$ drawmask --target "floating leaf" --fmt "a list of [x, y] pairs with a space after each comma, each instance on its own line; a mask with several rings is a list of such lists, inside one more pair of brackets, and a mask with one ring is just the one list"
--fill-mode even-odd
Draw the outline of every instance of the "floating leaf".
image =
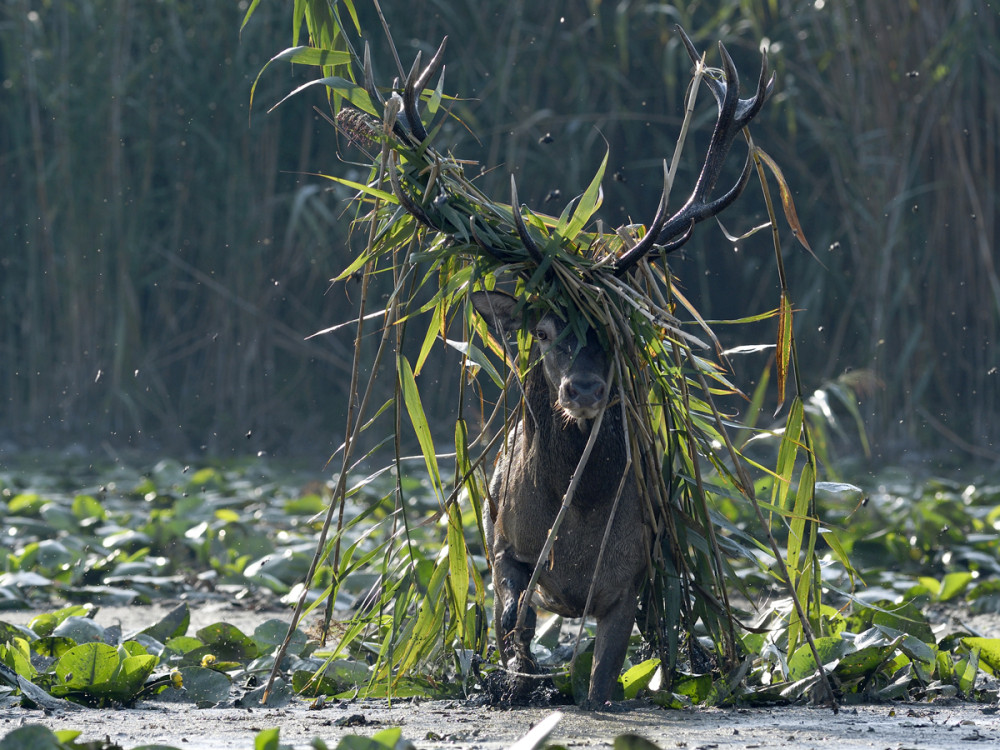
[[382, 730], [370, 737], [365, 737], [354, 735], [345, 736], [337, 743], [336, 750], [399, 750], [402, 742], [402, 732], [400, 728], [394, 727]]
[[965, 697], [972, 697], [976, 677], [979, 668], [980, 652], [978, 648], [973, 647], [968, 659], [964, 659], [955, 665], [955, 672], [957, 679], [957, 685], [959, 690]]
[[157, 622], [140, 631], [164, 643], [171, 639], [185, 635], [190, 624], [190, 611], [187, 603], [181, 603], [172, 609]]
[[971, 572], [963, 571], [950, 573], [945, 576], [941, 583], [940, 589], [937, 593], [938, 600], [944, 602], [950, 601], [966, 590], [969, 584], [975, 579]]
[[708, 700], [713, 688], [712, 674], [680, 674], [675, 677], [673, 685], [673, 691], [675, 695], [689, 698], [692, 703], [701, 704]]
[[66, 746], [56, 735], [52, 730], [40, 724], [30, 724], [13, 729], [1, 738], [4, 750], [66, 750]]
[[66, 653], [56, 662], [55, 673], [59, 683], [53, 690], [53, 694], [59, 693], [64, 694], [70, 690], [89, 689], [110, 681], [118, 669], [120, 661], [117, 648], [104, 643], [87, 643], [75, 647]]
[[119, 670], [115, 674], [111, 684], [105, 692], [120, 700], [127, 702], [137, 695], [158, 664], [157, 657], [150, 655], [137, 655], [127, 657], [121, 661]]
[[895, 631], [909, 634], [924, 642], [931, 643], [936, 642], [932, 629], [926, 617], [913, 602], [905, 602], [898, 605], [890, 603], [886, 603], [878, 609], [872, 609], [867, 611], [870, 615], [872, 624], [889, 628]]
[[[813, 652], [808, 644], [802, 644], [788, 661], [789, 679], [797, 681], [808, 677], [816, 672], [817, 666]], [[850, 645], [839, 636], [830, 636], [813, 639], [822, 664], [820, 666], [827, 667], [842, 658], [850, 649]]]
[[1000, 674], [1000, 638], [967, 637], [962, 639], [962, 643], [971, 650], [979, 652], [979, 659], [986, 663], [995, 674]]
[[621, 680], [624, 692], [625, 698], [630, 699], [637, 697], [640, 691], [647, 687], [654, 676], [661, 663], [660, 659], [654, 658], [644, 661], [630, 668], [622, 675]]
[[183, 680], [183, 685], [188, 699], [200, 705], [215, 705], [228, 699], [231, 685], [231, 681], [226, 675], [215, 670], [199, 666], [183, 667], [179, 670]]
[[262, 730], [254, 737], [254, 750], [279, 750], [280, 746], [279, 740], [280, 728], [276, 727]]
[[254, 639], [246, 635], [238, 628], [228, 623], [219, 622], [198, 630], [197, 637], [204, 643], [205, 647], [211, 649], [219, 660], [242, 660], [255, 658], [259, 652], [258, 646]]

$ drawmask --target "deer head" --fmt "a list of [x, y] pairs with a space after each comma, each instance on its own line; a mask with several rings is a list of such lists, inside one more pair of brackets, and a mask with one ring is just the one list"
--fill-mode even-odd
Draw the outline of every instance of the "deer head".
[[470, 295], [470, 301], [487, 322], [493, 332], [503, 338], [526, 327], [532, 334], [538, 354], [554, 405], [568, 418], [581, 422], [594, 418], [607, 403], [609, 392], [607, 351], [600, 343], [593, 329], [588, 328], [582, 341], [561, 317], [550, 311], [526, 321], [523, 302], [505, 292], [489, 292], [475, 292]]

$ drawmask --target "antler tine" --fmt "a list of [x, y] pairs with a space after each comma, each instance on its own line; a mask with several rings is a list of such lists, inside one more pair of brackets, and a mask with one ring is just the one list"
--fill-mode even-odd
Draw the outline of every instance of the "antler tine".
[[406, 79], [404, 90], [404, 110], [412, 133], [419, 142], [423, 142], [427, 137], [427, 133], [422, 123], [417, 103], [419, 95], [441, 62], [447, 40], [447, 35], [442, 41], [438, 49], [426, 67], [420, 72], [420, 66], [422, 54], [418, 51], [410, 71]]
[[416, 102], [416, 81], [419, 75], [422, 53], [418, 51], [411, 68], [405, 80], [403, 97], [404, 109], [409, 129], [418, 142], [422, 142], [426, 137], [426, 132], [422, 124]]
[[772, 92], [776, 79], [776, 74], [772, 73], [768, 76], [769, 70], [767, 52], [763, 50], [761, 69], [755, 94], [750, 100], [740, 100], [740, 105], [737, 112], [737, 120], [748, 122], [757, 115]]
[[511, 202], [512, 214], [516, 230], [521, 241], [529, 255], [539, 267], [544, 261], [544, 257], [540, 249], [533, 239], [530, 235], [520, 212], [520, 205], [517, 192], [515, 178], [511, 174], [511, 191], [512, 197]]
[[701, 56], [697, 51], [690, 38], [679, 24], [675, 24], [675, 29], [678, 33], [692, 62], [697, 65], [701, 60]]
[[[682, 246], [691, 235], [694, 224], [719, 213], [737, 199], [748, 182], [752, 169], [752, 161], [748, 159], [739, 182], [722, 196], [712, 201], [707, 201], [718, 180], [729, 151], [737, 135], [758, 114], [773, 88], [774, 76], [768, 76], [767, 57], [764, 53], [756, 92], [752, 98], [739, 99], [739, 77], [734, 63], [724, 45], [719, 43], [723, 67], [723, 80], [708, 76], [704, 78], [716, 100], [719, 112], [704, 162], [692, 194], [678, 212], [663, 222], [657, 233], [648, 232], [644, 240], [623, 255], [615, 266], [615, 276], [621, 276], [633, 267], [654, 246], [659, 246], [661, 253], [669, 252]], [[702, 59], [690, 39], [681, 27], [677, 26], [677, 30], [689, 56], [697, 65]], [[656, 238], [647, 243], [649, 236]]]
[[[756, 91], [753, 97], [746, 99], [738, 99], [733, 121], [745, 125], [758, 113], [771, 93], [775, 82], [774, 74], [768, 76], [769, 70], [767, 54], [765, 51], [762, 55], [762, 64]], [[709, 87], [720, 108], [730, 88], [739, 86], [738, 76], [730, 55], [724, 45], [720, 41], [719, 46], [723, 62], [723, 81], [710, 76], [703, 79]], [[697, 65], [701, 62], [701, 58], [690, 39], [681, 26], [674, 26], [681, 37], [687, 52], [693, 63]]]
[[[720, 43], [719, 48], [723, 59], [724, 83], [711, 79], [709, 84], [717, 98], [719, 112], [702, 169], [697, 182], [693, 196], [702, 199], [711, 193], [717, 181], [729, 150], [736, 135], [744, 127], [737, 122], [735, 117], [739, 103], [739, 77], [732, 59], [724, 45]], [[719, 87], [718, 93], [712, 83]]]
[[[704, 218], [718, 215], [738, 198], [747, 184], [753, 172], [753, 159], [748, 157], [739, 181], [727, 193], [704, 206]], [[665, 242], [652, 241], [648, 244], [657, 246], [659, 255], [666, 255], [682, 247], [691, 237], [696, 224], [702, 218], [693, 217], [688, 220], [687, 226], [681, 234]], [[614, 273], [620, 277], [627, 269], [621, 267]], [[655, 237], [651, 226], [650, 232], [642, 240], [646, 241], [650, 236]], [[636, 261], [643, 256], [637, 253]]]
[[444, 36], [437, 50], [422, 73], [418, 77], [415, 88], [418, 92], [425, 88], [431, 77], [441, 64], [448, 37]]

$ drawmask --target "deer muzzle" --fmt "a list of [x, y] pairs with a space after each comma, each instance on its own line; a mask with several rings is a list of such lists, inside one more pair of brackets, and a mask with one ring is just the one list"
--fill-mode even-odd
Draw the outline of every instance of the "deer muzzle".
[[562, 377], [559, 389], [558, 403], [561, 409], [575, 420], [579, 421], [596, 417], [607, 401], [607, 386], [603, 380], [596, 378], [584, 378], [578, 377]]

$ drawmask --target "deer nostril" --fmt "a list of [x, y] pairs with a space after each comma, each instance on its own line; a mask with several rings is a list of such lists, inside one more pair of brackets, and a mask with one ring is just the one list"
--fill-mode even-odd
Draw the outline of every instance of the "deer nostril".
[[586, 380], [581, 380], [577, 379], [564, 381], [562, 392], [563, 399], [573, 403], [584, 404], [592, 404], [597, 403], [602, 400], [606, 391], [606, 387], [604, 382], [598, 379]]

